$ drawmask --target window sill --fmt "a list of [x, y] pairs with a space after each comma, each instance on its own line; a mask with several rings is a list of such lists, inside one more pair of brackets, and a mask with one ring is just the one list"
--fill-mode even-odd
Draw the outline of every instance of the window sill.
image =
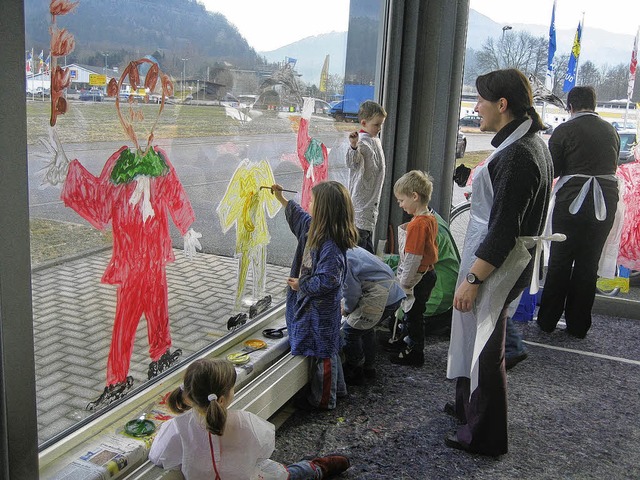
[[[158, 407], [163, 397], [179, 385], [188, 362], [151, 387], [127, 400], [123, 404], [43, 451], [40, 455], [40, 479], [80, 478], [84, 480], [129, 478], [139, 480], [149, 478], [177, 479], [182, 478], [180, 472], [166, 471], [152, 465], [147, 459], [152, 437], [137, 439], [124, 434], [123, 427], [126, 422]], [[290, 399], [308, 380], [307, 363], [305, 357], [294, 357], [289, 354], [288, 336], [282, 339], [264, 339], [267, 343], [267, 349], [252, 352], [250, 363], [237, 367], [236, 395], [231, 408], [247, 410], [267, 420]], [[284, 304], [268, 315], [246, 326], [226, 341], [222, 341], [198, 358], [225, 357], [228, 353], [240, 351], [244, 346], [243, 342], [250, 338], [262, 338], [262, 329], [281, 327], [284, 323]], [[157, 418], [153, 418], [158, 429], [160, 424]]]

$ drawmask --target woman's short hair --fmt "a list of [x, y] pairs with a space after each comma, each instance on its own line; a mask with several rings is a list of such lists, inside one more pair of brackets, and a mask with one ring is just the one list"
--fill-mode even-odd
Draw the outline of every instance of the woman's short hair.
[[569, 92], [567, 98], [567, 104], [569, 108], [573, 108], [574, 111], [586, 110], [590, 111], [594, 111], [596, 107], [596, 96], [595, 89], [591, 86], [575, 86]]

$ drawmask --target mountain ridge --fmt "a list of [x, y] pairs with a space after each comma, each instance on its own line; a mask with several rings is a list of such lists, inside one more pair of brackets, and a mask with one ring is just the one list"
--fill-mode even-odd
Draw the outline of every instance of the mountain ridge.
[[[324, 34], [307, 37], [270, 51], [261, 51], [257, 53], [271, 62], [283, 61], [285, 57], [292, 57], [297, 59], [296, 69], [305, 81], [317, 84], [322, 66], [324, 55], [318, 56], [318, 52], [325, 51], [331, 58], [329, 72], [342, 74], [345, 60], [345, 52], [347, 32], [333, 32]], [[632, 35], [614, 33], [586, 26], [582, 34], [580, 62], [592, 61], [597, 67], [617, 65], [630, 62], [634, 39]], [[483, 14], [470, 9], [466, 48], [478, 51], [490, 36], [497, 40], [501, 37], [503, 24], [492, 20]], [[575, 29], [556, 29], [556, 55], [569, 54], [573, 45]], [[535, 36], [548, 37], [549, 26], [514, 23], [510, 32], [526, 31]], [[331, 36], [330, 44], [324, 45], [325, 36]]]

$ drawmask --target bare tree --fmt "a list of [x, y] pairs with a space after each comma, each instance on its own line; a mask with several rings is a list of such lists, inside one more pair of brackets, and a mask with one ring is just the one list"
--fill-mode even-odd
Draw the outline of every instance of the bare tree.
[[535, 37], [525, 30], [516, 33], [508, 32], [499, 39], [488, 38], [476, 55], [478, 70], [479, 75], [497, 69], [516, 68], [527, 74], [533, 74], [539, 77], [546, 71], [547, 51], [547, 40], [543, 37]]
[[585, 61], [582, 65], [579, 66], [578, 78], [578, 82], [582, 85], [589, 85], [595, 88], [597, 92], [601, 84], [602, 84], [603, 76], [600, 70], [596, 66], [593, 62], [589, 61]]
[[344, 86], [343, 80], [343, 76], [336, 74], [330, 74], [328, 78], [327, 85], [327, 94], [342, 94]]
[[564, 96], [563, 90], [564, 82], [567, 70], [569, 59], [569, 54], [563, 54], [561, 55], [556, 55], [554, 59], [554, 86], [552, 92], [556, 95], [560, 97]]
[[606, 101], [620, 99], [626, 99], [627, 95], [628, 77], [629, 74], [628, 65], [620, 64], [618, 66], [612, 67], [607, 70], [604, 75], [603, 81], [597, 94], [599, 99]]

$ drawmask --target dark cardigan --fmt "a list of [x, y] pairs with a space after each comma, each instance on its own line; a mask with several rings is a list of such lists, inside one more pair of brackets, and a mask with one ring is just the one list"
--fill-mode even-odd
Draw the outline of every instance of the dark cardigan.
[[[476, 256], [497, 268], [501, 266], [514, 246], [517, 237], [539, 235], [542, 231], [549, 203], [553, 174], [553, 167], [550, 153], [545, 143], [539, 135], [531, 131], [497, 154], [488, 165], [488, 171], [492, 184], [494, 197], [489, 220], [487, 236], [476, 251]], [[496, 134], [491, 142], [497, 148], [525, 119], [519, 119], [511, 122]], [[520, 287], [525, 286], [530, 279], [533, 266], [531, 261], [515, 286]]]

